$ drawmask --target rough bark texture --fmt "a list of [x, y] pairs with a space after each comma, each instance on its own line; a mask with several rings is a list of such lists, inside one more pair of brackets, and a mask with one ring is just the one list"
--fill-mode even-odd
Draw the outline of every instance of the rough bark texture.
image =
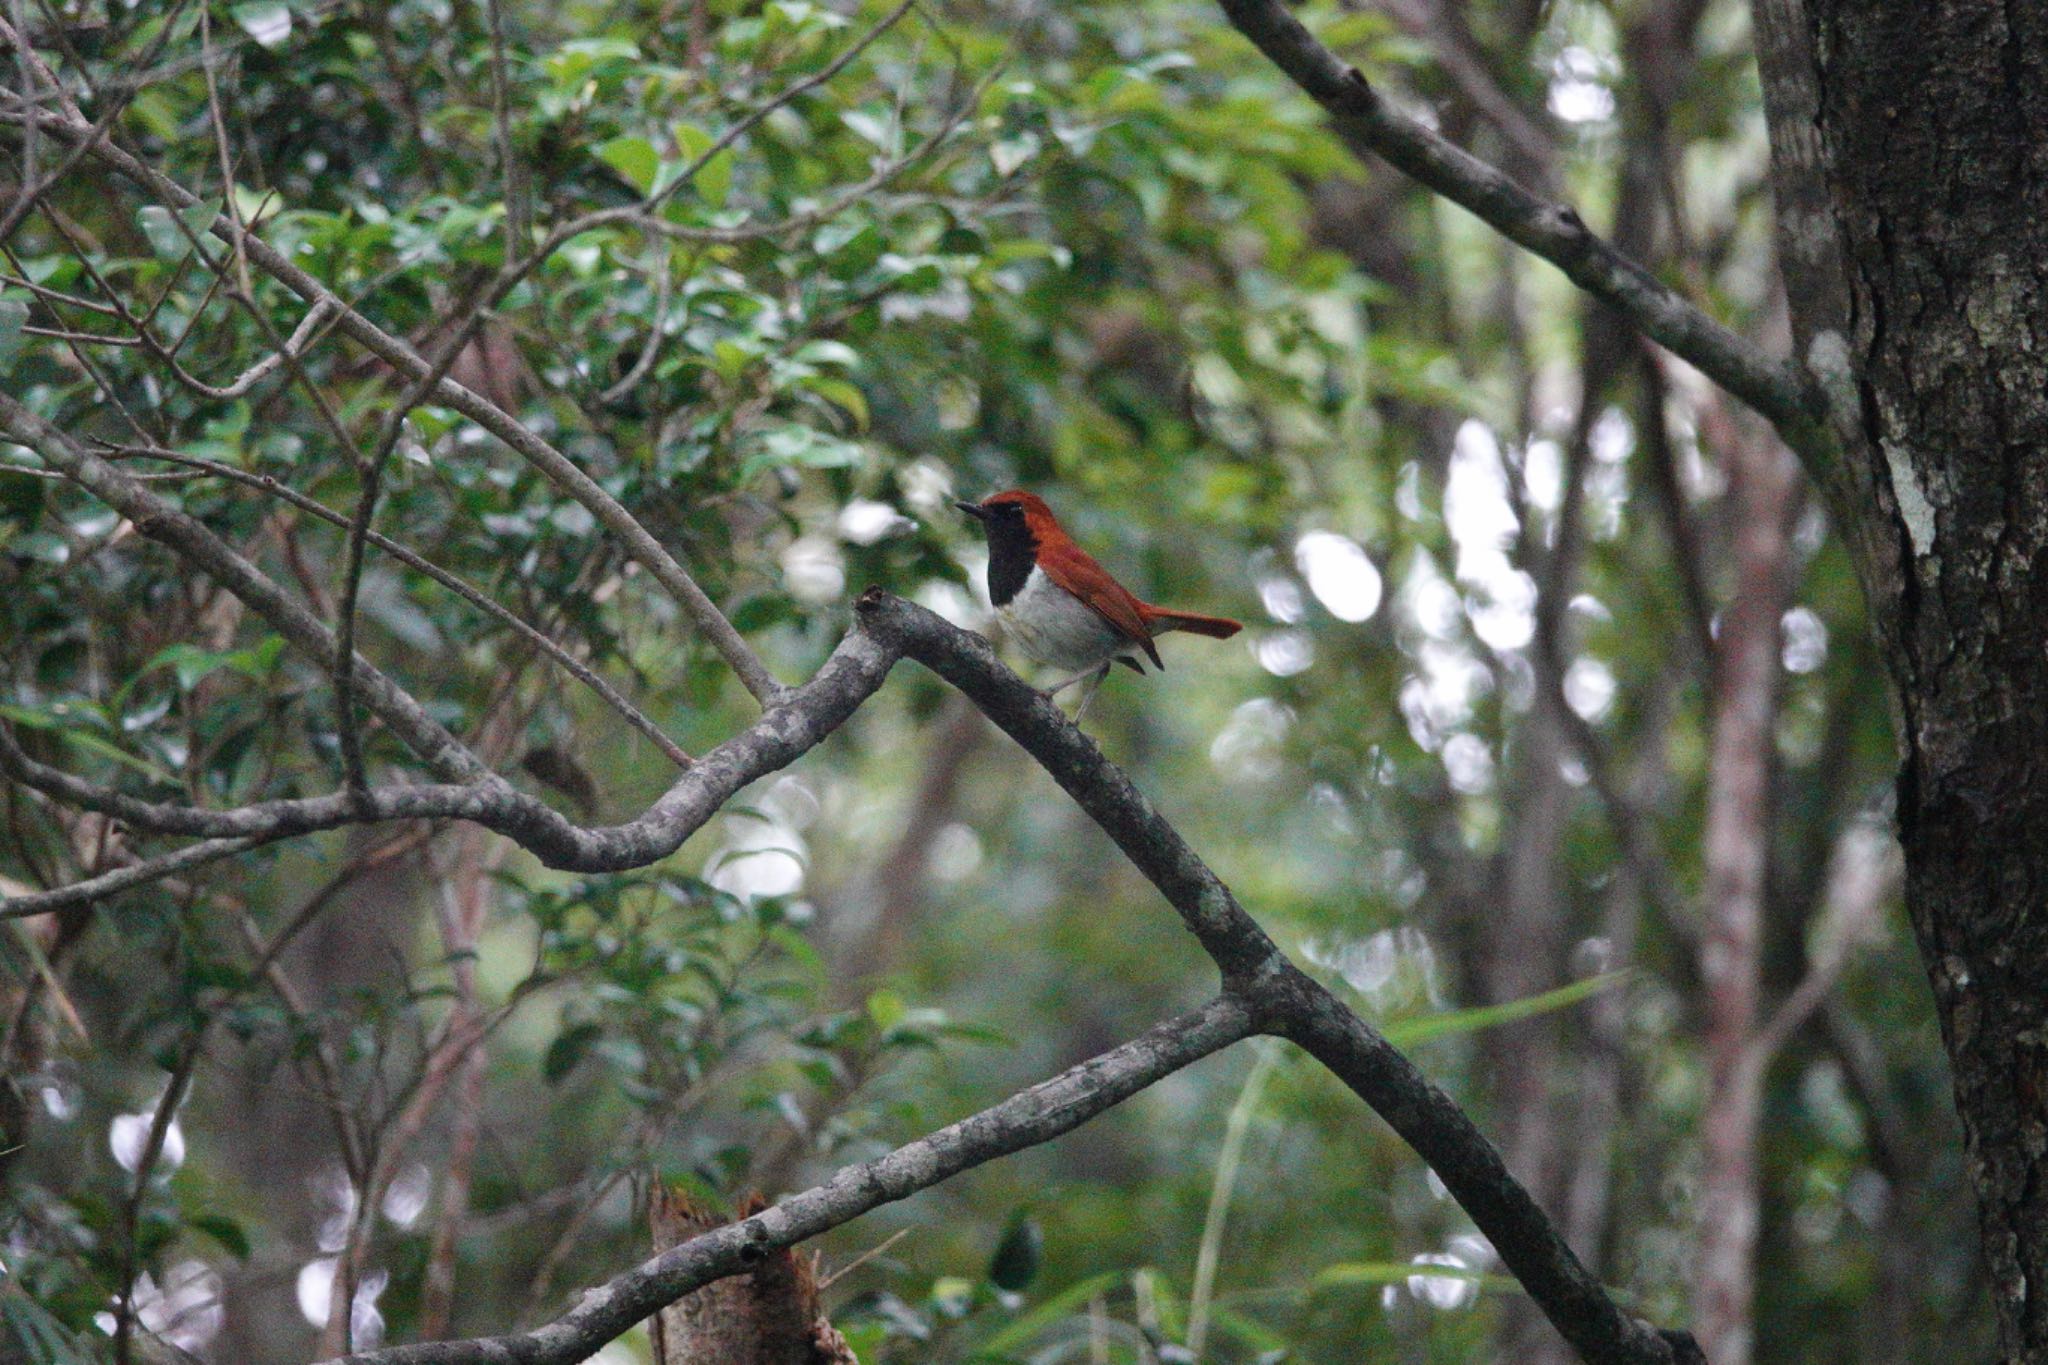
[[[755, 1269], [708, 1284], [661, 1310], [650, 1322], [654, 1365], [691, 1365], [695, 1362], [717, 1362], [721, 1365], [856, 1365], [852, 1351], [820, 1309], [818, 1284], [811, 1263], [797, 1251], [786, 1248], [765, 1255]], [[685, 1196], [658, 1186], [652, 1194], [650, 1214], [656, 1252], [666, 1252], [705, 1232], [725, 1225], [727, 1220], [694, 1206]], [[741, 1212], [749, 1217], [767, 1207], [756, 1195]]]
[[[1430, 1165], [1523, 1287], [1585, 1360], [1639, 1365], [1692, 1365], [1703, 1360], [1688, 1333], [1659, 1330], [1623, 1311], [1586, 1269], [1469, 1118], [1382, 1036], [1288, 959], [1152, 804], [1046, 696], [1004, 669], [987, 642], [912, 604], [872, 589], [857, 601], [857, 627], [819, 676], [769, 711], [746, 735], [805, 733], [806, 717], [859, 704], [900, 657], [914, 660], [967, 694], [988, 718], [1025, 749], [1162, 893], [1220, 971], [1224, 992], [1208, 1005], [1053, 1078], [734, 1224], [710, 1230], [583, 1294], [575, 1307], [531, 1333], [439, 1343], [414, 1343], [347, 1358], [362, 1365], [569, 1364], [685, 1294], [759, 1263], [762, 1257], [980, 1164], [1065, 1133], [1183, 1066], [1259, 1031], [1289, 1038], [1345, 1083]], [[745, 736], [707, 754], [691, 774], [742, 762], [755, 741]]]
[[[2048, 617], [2048, 287], [2048, 5], [2039, 0], [1808, 1], [1803, 20], [1786, 29], [1787, 0], [1758, 5], [1807, 62], [1766, 71], [1766, 90], [1804, 92], [1804, 101], [1774, 100], [1773, 143], [1781, 149], [1818, 146], [1833, 223], [1802, 218], [1785, 228], [1788, 261], [1832, 227], [1844, 262], [1850, 317], [1847, 372], [1829, 383], [1855, 432], [1847, 458], [1874, 491], [1851, 531], [1896, 681], [1901, 713], [1900, 833], [1907, 857], [1907, 896], [1951, 1060], [2006, 1357], [2048, 1362], [2048, 914], [2048, 657], [2041, 627]], [[1818, 350], [1828, 322], [1807, 320]]]

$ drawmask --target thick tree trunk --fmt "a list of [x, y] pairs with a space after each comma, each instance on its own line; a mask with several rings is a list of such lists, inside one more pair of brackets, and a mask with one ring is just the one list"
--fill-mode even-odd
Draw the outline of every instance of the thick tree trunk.
[[[1829, 385], [1848, 447], [1838, 513], [1857, 548], [1897, 687], [1901, 716], [1900, 834], [1907, 858], [1907, 898], [1949, 1051], [2006, 1357], [2048, 1362], [2048, 643], [2048, 92], [2048, 1], [1807, 0], [1803, 18], [1788, 0], [1756, 0], [1781, 191], [1802, 160], [1821, 170], [1828, 216], [1799, 211], [1781, 229], [1802, 352]], [[1846, 315], [1831, 316], [1806, 267], [1817, 246], [1835, 249]]]
[[[819, 1309], [819, 1287], [808, 1255], [784, 1248], [767, 1254], [753, 1270], [718, 1280], [679, 1299], [649, 1321], [653, 1365], [857, 1365], [852, 1351]], [[650, 1215], [656, 1251], [666, 1251], [727, 1222], [662, 1186], [651, 1192]], [[767, 1205], [756, 1196], [741, 1209], [741, 1217], [750, 1216]]]

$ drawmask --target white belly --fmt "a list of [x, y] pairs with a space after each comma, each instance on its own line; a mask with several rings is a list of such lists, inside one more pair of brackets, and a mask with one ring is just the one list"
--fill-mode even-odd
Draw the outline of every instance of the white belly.
[[1120, 656], [1139, 657], [1138, 647], [1115, 631], [1101, 616], [1034, 567], [1021, 590], [1007, 603], [997, 609], [998, 620], [1019, 649], [1034, 660], [1074, 672], [1088, 671]]

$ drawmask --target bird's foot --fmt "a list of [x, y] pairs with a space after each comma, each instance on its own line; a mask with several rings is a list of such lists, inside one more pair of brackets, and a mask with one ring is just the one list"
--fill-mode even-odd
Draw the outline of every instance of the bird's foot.
[[1081, 701], [1072, 718], [1072, 723], [1078, 727], [1099, 691], [1110, 670], [1110, 665], [1105, 663], [1091, 675]]

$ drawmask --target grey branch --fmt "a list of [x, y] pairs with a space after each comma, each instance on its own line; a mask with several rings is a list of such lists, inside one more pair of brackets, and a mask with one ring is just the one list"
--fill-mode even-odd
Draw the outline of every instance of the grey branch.
[[844, 1168], [827, 1181], [742, 1221], [714, 1229], [583, 1293], [575, 1309], [529, 1333], [493, 1338], [407, 1345], [346, 1357], [347, 1365], [562, 1365], [586, 1359], [600, 1346], [705, 1283], [748, 1269], [769, 1251], [788, 1247], [984, 1163], [1061, 1136], [1168, 1075], [1250, 1035], [1254, 1024], [1244, 1004], [1226, 995], [1001, 1102], [869, 1162]]
[[[261, 843], [352, 825], [403, 820], [458, 819], [473, 822], [509, 837], [552, 867], [588, 873], [643, 867], [672, 853], [744, 786], [791, 763], [840, 727], [881, 684], [898, 655], [865, 631], [848, 636], [812, 681], [793, 691], [749, 728], [704, 755], [639, 816], [618, 826], [585, 828], [494, 775], [485, 782], [390, 786], [217, 810], [143, 800], [36, 763], [0, 725], [0, 773], [68, 804], [106, 814], [139, 831]], [[21, 898], [0, 898], [0, 919], [40, 911], [21, 908]]]
[[[0, 393], [0, 435], [35, 451], [49, 465], [128, 518], [142, 534], [167, 546], [244, 602], [295, 648], [331, 672], [337, 646], [333, 632], [302, 604], [209, 529], [4, 393]], [[355, 666], [364, 702], [437, 774], [453, 782], [500, 782], [489, 769], [410, 695], [360, 657]]]
[[1224, 975], [1226, 991], [1239, 995], [1252, 1009], [1262, 1030], [1294, 1041], [1340, 1078], [1428, 1162], [1552, 1323], [1588, 1361], [1680, 1365], [1701, 1360], [1697, 1348], [1684, 1333], [1662, 1332], [1622, 1311], [1585, 1267], [1470, 1118], [1372, 1027], [1286, 957], [1166, 819], [1052, 702], [1008, 672], [982, 637], [953, 629], [930, 612], [872, 591], [859, 602], [862, 626], [899, 640], [902, 652], [952, 683], [1038, 761], [1168, 899]]
[[1218, 0], [1231, 23], [1297, 85], [1331, 115], [1335, 128], [1359, 156], [1380, 156], [1430, 190], [1458, 204], [1519, 245], [1556, 266], [1584, 290], [1620, 311], [1653, 340], [1693, 365], [1771, 422], [1824, 487], [1833, 447], [1826, 430], [1824, 397], [1800, 367], [1772, 356], [1713, 319], [1589, 229], [1572, 207], [1547, 201], [1382, 100], [1363, 75], [1322, 45], [1278, 0]]
[[[1466, 1115], [1380, 1035], [1286, 957], [1165, 818], [1054, 704], [1003, 666], [988, 643], [903, 600], [872, 590], [859, 601], [856, 625], [817, 676], [769, 709], [755, 725], [708, 753], [641, 816], [616, 828], [585, 829], [503, 782], [391, 788], [213, 812], [145, 802], [37, 765], [0, 729], [0, 771], [54, 797], [99, 810], [145, 830], [209, 835], [213, 840], [169, 856], [215, 856], [311, 829], [382, 819], [461, 818], [505, 834], [554, 866], [588, 869], [640, 867], [672, 852], [744, 785], [788, 764], [842, 726], [901, 658], [914, 659], [962, 691], [1049, 772], [1167, 898], [1223, 975], [1224, 995], [1210, 1024], [1244, 1015], [1257, 1030], [1289, 1038], [1323, 1062], [1425, 1158], [1562, 1334], [1590, 1361], [1669, 1365], [1698, 1358], [1688, 1337], [1660, 1332], [1619, 1309]], [[865, 1166], [806, 1197], [801, 1223], [783, 1207], [710, 1234], [599, 1290], [583, 1307], [532, 1337], [413, 1346], [377, 1360], [428, 1362], [579, 1359], [575, 1355], [505, 1353], [556, 1349], [549, 1333], [600, 1323], [614, 1333], [711, 1277], [743, 1268], [738, 1249], [755, 1236], [805, 1238], [963, 1167], [933, 1165], [935, 1148], [915, 1144], [885, 1161], [886, 1178]], [[1009, 1122], [1036, 1112], [1021, 1096], [984, 1115], [952, 1130], [945, 1152], [983, 1151], [958, 1145], [970, 1127], [991, 1157], [1041, 1139]], [[1127, 1094], [1087, 1068], [1047, 1084], [1075, 1094], [1074, 1123]], [[849, 1182], [873, 1195], [870, 1203], [842, 1196]], [[0, 903], [0, 916], [17, 912], [20, 900]]]
[[46, 891], [0, 897], [0, 919], [12, 919], [48, 913], [102, 900], [118, 893], [188, 871], [257, 847], [267, 840], [250, 837], [225, 837], [188, 845], [169, 853]]
[[[431, 385], [431, 398], [471, 419], [532, 464], [591, 513], [680, 605], [698, 631], [708, 640], [752, 694], [765, 705], [773, 704], [785, 690], [682, 565], [614, 498], [564, 454], [485, 397], [444, 376]], [[248, 260], [310, 304], [322, 306], [335, 315], [335, 327], [413, 383], [433, 377], [436, 368], [403, 339], [385, 331], [261, 238], [223, 213], [206, 229], [246, 254]], [[94, 144], [93, 155], [167, 205], [186, 211], [201, 201], [152, 166], [116, 146], [102, 141]], [[21, 115], [70, 144], [92, 138], [94, 129], [80, 118], [30, 113]]]
[[[370, 530], [365, 534], [368, 542], [505, 625], [600, 697], [682, 769], [694, 762], [682, 748], [606, 681], [549, 636], [472, 585], [383, 534]], [[112, 446], [112, 453], [162, 460], [259, 489], [315, 517], [345, 529], [351, 525], [350, 518], [270, 477], [202, 457], [160, 447]]]

